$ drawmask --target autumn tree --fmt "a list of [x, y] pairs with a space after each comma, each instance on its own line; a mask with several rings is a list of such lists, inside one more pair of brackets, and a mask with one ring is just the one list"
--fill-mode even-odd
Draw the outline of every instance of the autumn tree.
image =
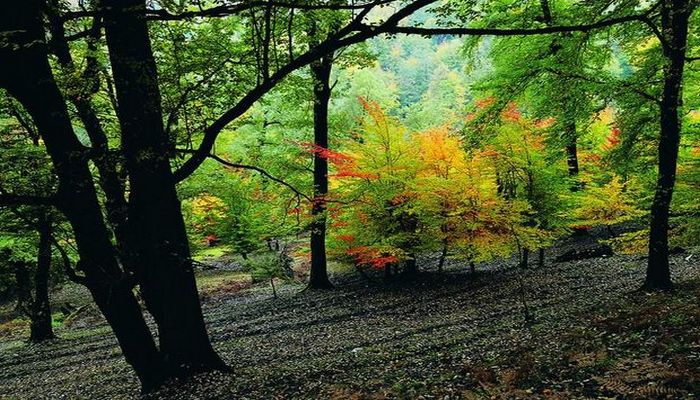
[[416, 255], [421, 244], [419, 229], [420, 221], [415, 209], [416, 196], [413, 178], [417, 171], [417, 154], [407, 130], [394, 118], [389, 116], [376, 104], [360, 99], [367, 113], [356, 138], [347, 143], [343, 153], [331, 153], [326, 156], [335, 166], [336, 171], [330, 175], [344, 184], [337, 190], [340, 203], [349, 205], [338, 207], [334, 220], [336, 243], [361, 266], [383, 269], [388, 277], [399, 262], [403, 262], [405, 274], [410, 275], [417, 273]]
[[431, 248], [441, 251], [437, 269], [442, 269], [450, 249], [456, 258], [467, 261], [473, 271], [475, 262], [487, 261], [496, 257], [509, 255], [513, 248], [511, 231], [514, 224], [519, 224], [520, 217], [516, 208], [497, 195], [495, 179], [495, 167], [492, 161], [492, 154], [478, 149], [467, 149], [458, 137], [456, 133], [442, 127], [419, 133], [416, 137], [420, 155], [420, 168], [415, 184], [418, 195], [417, 210], [422, 216], [423, 226], [421, 235]]

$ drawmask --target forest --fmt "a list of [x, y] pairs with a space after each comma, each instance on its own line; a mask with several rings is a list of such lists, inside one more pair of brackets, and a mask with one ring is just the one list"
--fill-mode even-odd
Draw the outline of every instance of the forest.
[[700, 0], [25, 0], [6, 3], [0, 15], [0, 399], [694, 399], [700, 392]]

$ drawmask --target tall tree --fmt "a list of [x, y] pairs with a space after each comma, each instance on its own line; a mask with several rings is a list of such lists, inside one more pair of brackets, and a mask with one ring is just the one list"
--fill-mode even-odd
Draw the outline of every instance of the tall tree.
[[119, 1], [105, 0], [103, 4], [105, 31], [118, 103], [118, 115], [121, 128], [122, 148], [129, 176], [128, 227], [129, 240], [126, 246], [129, 257], [137, 261], [134, 272], [140, 285], [144, 299], [158, 326], [160, 350], [163, 364], [163, 372], [167, 377], [214, 369], [226, 369], [225, 364], [212, 348], [206, 330], [197, 291], [186, 231], [170, 165], [171, 147], [169, 138], [164, 129], [156, 68], [145, 18], [145, 3], [140, 0]]
[[672, 288], [669, 263], [669, 252], [668, 237], [670, 208], [676, 176], [681, 130], [681, 116], [683, 75], [685, 70], [690, 16], [697, 5], [697, 1], [685, 0], [662, 0], [661, 5], [661, 28], [659, 37], [665, 59], [663, 69], [663, 89], [660, 102], [660, 136], [658, 144], [658, 174], [655, 194], [651, 210], [648, 265], [644, 288], [648, 290], [667, 290]]
[[42, 11], [44, 4], [41, 0], [30, 0], [11, 7], [0, 16], [0, 30], [7, 40], [0, 47], [0, 86], [20, 102], [31, 116], [44, 142], [48, 153], [52, 160], [59, 183], [57, 193], [50, 199], [35, 199], [35, 203], [54, 204], [65, 214], [73, 229], [80, 259], [80, 268], [85, 274], [83, 281], [117, 336], [126, 360], [133, 366], [142, 383], [147, 387], [157, 382], [160, 371], [157, 367], [159, 354], [132, 290], [131, 280], [123, 274], [116, 259], [109, 232], [103, 220], [92, 177], [87, 162], [87, 149], [82, 146], [73, 130], [65, 102], [58, 88], [48, 61]]
[[330, 79], [334, 55], [331, 53], [314, 62], [310, 66], [314, 83], [313, 91], [314, 95], [314, 155], [312, 221], [310, 227], [311, 268], [309, 285], [313, 288], [325, 289], [333, 287], [328, 278], [326, 254], [326, 217], [328, 189], [328, 161], [322, 149], [328, 149], [329, 144], [328, 137], [329, 130], [328, 115], [328, 110], [331, 93]]
[[46, 210], [41, 210], [38, 216], [37, 226], [39, 233], [39, 239], [37, 265], [34, 281], [34, 296], [31, 313], [30, 341], [35, 342], [41, 342], [55, 337], [52, 326], [52, 318], [49, 297], [49, 272], [51, 264], [52, 254], [52, 222], [47, 214]]
[[65, 92], [67, 99], [73, 104], [89, 138], [93, 154], [92, 159], [98, 169], [100, 180], [100, 184], [105, 196], [105, 205], [107, 219], [119, 243], [125, 241], [126, 213], [125, 185], [118, 171], [116, 159], [110, 152], [107, 135], [92, 103], [92, 98], [100, 88], [99, 63], [97, 59], [98, 43], [101, 35], [102, 23], [100, 17], [95, 17], [87, 31], [87, 54], [85, 58], [85, 67], [83, 71], [79, 71], [71, 53], [63, 22], [60, 15], [60, 0], [48, 0], [45, 10], [47, 17], [51, 39], [49, 43], [49, 51], [54, 54], [61, 68], [63, 75], [71, 77], [80, 76], [79, 82], [70, 82], [69, 86]]

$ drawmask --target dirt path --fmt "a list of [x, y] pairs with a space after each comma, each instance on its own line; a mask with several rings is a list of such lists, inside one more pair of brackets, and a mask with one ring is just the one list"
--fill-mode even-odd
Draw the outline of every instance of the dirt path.
[[[399, 283], [388, 286], [352, 279], [333, 291], [298, 293], [299, 287], [285, 286], [282, 299], [274, 300], [260, 290], [241, 295], [210, 299], [204, 307], [214, 345], [235, 370], [233, 375], [210, 374], [199, 377], [188, 385], [159, 395], [164, 398], [232, 399], [313, 398], [415, 397], [432, 392], [439, 386], [441, 398], [460, 397], [480, 379], [471, 366], [511, 356], [526, 346], [562, 347], [561, 336], [588, 322], [603, 305], [621, 301], [643, 281], [643, 261], [638, 257], [617, 256], [610, 258], [549, 265], [543, 269], [531, 269], [523, 273], [527, 300], [537, 320], [530, 327], [524, 324], [516, 269], [507, 268], [504, 262], [490, 264], [474, 277], [454, 263], [444, 274], [425, 273], [414, 283]], [[114, 339], [103, 324], [92, 328], [64, 332], [61, 340], [42, 346], [18, 346], [0, 351], [0, 398], [60, 398], [123, 399], [136, 397], [138, 384], [120, 355]], [[699, 255], [682, 254], [673, 258], [673, 278], [679, 282], [700, 276]]]

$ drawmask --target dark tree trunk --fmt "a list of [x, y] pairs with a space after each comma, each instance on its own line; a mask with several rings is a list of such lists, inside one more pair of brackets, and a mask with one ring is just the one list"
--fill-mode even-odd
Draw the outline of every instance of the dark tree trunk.
[[577, 140], [578, 134], [575, 120], [566, 124], [566, 151], [568, 171], [568, 175], [573, 181], [571, 188], [572, 191], [576, 191], [580, 189], [580, 184], [577, 180], [579, 172], [579, 166], [577, 150]]
[[566, 146], [567, 158], [568, 172], [570, 177], [576, 177], [579, 172], [579, 168], [577, 154], [577, 146], [576, 139], [572, 139], [574, 140]]
[[15, 309], [16, 314], [27, 317], [31, 315], [32, 296], [31, 293], [31, 283], [29, 269], [27, 263], [23, 261], [17, 261], [13, 262], [16, 285], [16, 293], [17, 301]]
[[668, 230], [669, 226], [669, 215], [675, 181], [681, 130], [680, 108], [682, 101], [682, 85], [685, 62], [690, 5], [688, 0], [665, 0], [661, 2], [662, 30], [666, 42], [664, 53], [666, 60], [664, 68], [664, 85], [660, 107], [660, 138], [658, 148], [658, 175], [655, 194], [651, 209], [649, 253], [646, 277], [644, 288], [648, 290], [667, 290], [672, 288], [669, 264]]
[[328, 187], [328, 160], [319, 150], [328, 148], [328, 107], [331, 94], [330, 77], [333, 59], [333, 53], [310, 65], [311, 70], [314, 81], [314, 141], [315, 148], [314, 155], [314, 183], [312, 211], [313, 220], [310, 227], [311, 231], [310, 235], [311, 263], [309, 287], [323, 289], [334, 287], [329, 280], [327, 270], [326, 250], [325, 246], [327, 217], [326, 216]]
[[545, 265], [545, 250], [546, 249], [543, 248], [539, 249], [538, 266], [539, 268], [543, 268]]
[[548, 26], [552, 24], [553, 21], [551, 11], [548, 0], [540, 0], [541, 9], [543, 13], [543, 20]]
[[473, 275], [475, 275], [476, 272], [475, 267], [475, 263], [473, 262], [469, 262], [470, 272]]
[[[575, 119], [572, 119], [566, 122], [564, 136], [566, 145], [565, 148], [568, 170], [568, 174], [570, 178], [575, 179], [579, 173], [579, 166], [577, 150], [577, 145], [578, 133]], [[540, 0], [540, 6], [542, 13], [543, 22], [548, 26], [553, 26], [554, 22], [550, 6], [548, 0]], [[562, 48], [556, 37], [550, 45], [551, 55], [556, 53]], [[574, 181], [571, 187], [572, 192], [580, 189], [580, 182]], [[572, 102], [568, 98], [566, 102]], [[568, 108], [564, 107], [565, 111]]]
[[271, 277], [270, 280], [271, 285], [273, 293], [273, 296], [276, 300], [278, 297], [276, 289], [274, 282], [274, 277]]
[[495, 173], [496, 179], [496, 183], [497, 195], [500, 197], [505, 197], [504, 194], [504, 183], [501, 177], [501, 175], [498, 169], [496, 169]]
[[524, 269], [528, 269], [529, 255], [530, 250], [526, 248], [522, 248], [521, 255], [520, 264], [520, 268]]
[[[107, 219], [113, 230], [118, 243], [123, 243], [127, 240], [126, 229], [126, 220], [127, 206], [125, 196], [125, 186], [118, 171], [115, 159], [110, 157], [107, 136], [92, 105], [91, 99], [99, 88], [98, 61], [94, 55], [88, 55], [86, 59], [86, 68], [81, 74], [82, 81], [81, 86], [67, 91], [67, 97], [76, 108], [78, 116], [83, 124], [92, 146], [92, 158], [98, 170], [100, 178], [100, 185], [105, 195], [105, 204]], [[55, 55], [61, 68], [69, 75], [77, 75], [77, 69], [73, 60], [65, 34], [63, 23], [60, 17], [56, 0], [51, 0], [51, 4], [46, 9], [52, 38], [50, 44], [52, 51]], [[96, 52], [96, 43], [100, 35], [100, 25], [95, 21], [90, 35], [87, 41], [89, 51]]]
[[445, 239], [443, 239], [443, 244], [438, 264], [438, 272], [442, 272], [444, 267], [444, 263], [445, 263], [448, 250], [448, 241], [445, 237]]
[[417, 275], [419, 271], [418, 270], [416, 258], [415, 254], [409, 254], [410, 258], [405, 261], [404, 268], [404, 272], [403, 270], [404, 275], [411, 277]]
[[197, 372], [227, 368], [211, 346], [204, 322], [194, 277], [194, 273], [187, 236], [170, 164], [170, 139], [164, 131], [156, 68], [145, 18], [145, 3], [141, 0], [103, 0], [105, 30], [119, 107], [118, 112], [122, 134], [122, 145], [130, 181], [130, 189], [128, 207], [129, 255], [138, 260], [137, 277], [147, 307], [158, 325], [160, 350], [164, 363], [164, 376], [185, 376]]
[[35, 291], [31, 314], [30, 337], [30, 341], [36, 343], [51, 339], [55, 337], [53, 332], [51, 310], [49, 298], [49, 273], [51, 262], [51, 234], [52, 236], [51, 222], [47, 217], [46, 212], [41, 210], [38, 221], [39, 241], [37, 263], [37, 267], [34, 280]]
[[0, 47], [0, 86], [4, 88], [24, 106], [32, 117], [43, 139], [59, 180], [59, 186], [56, 197], [60, 209], [64, 212], [73, 229], [81, 261], [80, 268], [85, 274], [87, 287], [115, 333], [126, 359], [134, 368], [142, 384], [147, 385], [156, 380], [159, 371], [157, 367], [158, 355], [156, 347], [134, 295], [115, 258], [110, 236], [103, 219], [86, 159], [86, 152], [73, 132], [66, 105], [56, 84], [47, 59], [41, 14], [42, 0], [28, 0], [17, 3], [0, 13], [0, 33], [8, 33], [13, 45]]

